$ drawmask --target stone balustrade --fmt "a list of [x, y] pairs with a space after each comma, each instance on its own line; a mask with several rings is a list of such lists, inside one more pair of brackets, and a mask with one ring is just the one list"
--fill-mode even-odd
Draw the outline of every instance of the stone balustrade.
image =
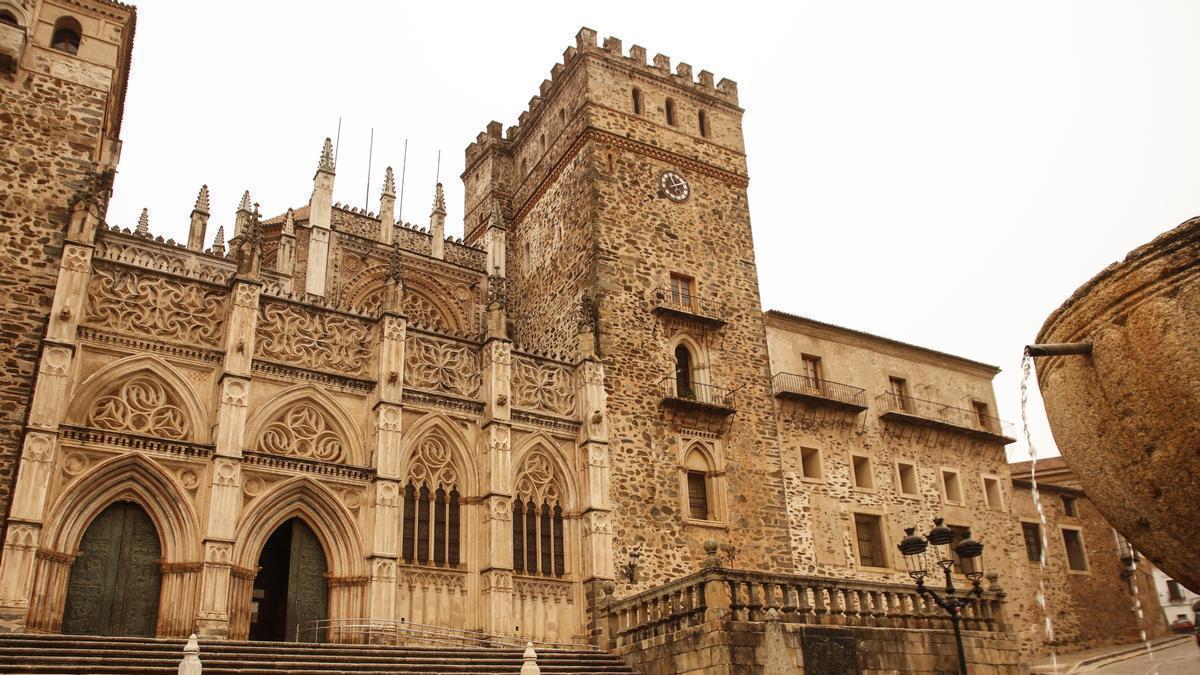
[[[701, 571], [651, 590], [602, 605], [600, 609], [602, 626], [610, 649], [633, 644], [653, 637], [666, 635], [713, 620], [756, 622], [771, 620], [802, 624], [878, 628], [923, 629], [951, 629], [950, 616], [935, 604], [932, 597], [919, 595], [914, 585], [895, 584], [799, 575], [756, 572], [711, 566]], [[1003, 633], [1007, 630], [1003, 617], [1003, 591], [986, 591], [962, 615], [963, 630]]]

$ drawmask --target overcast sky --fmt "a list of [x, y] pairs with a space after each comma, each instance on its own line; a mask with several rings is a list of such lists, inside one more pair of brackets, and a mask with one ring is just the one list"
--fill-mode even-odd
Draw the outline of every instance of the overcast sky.
[[[1019, 437], [1020, 354], [1050, 312], [1103, 266], [1200, 211], [1200, 41], [1200, 2], [893, 2], [677, 2], [531, 3], [375, 2], [301, 3], [141, 0], [123, 134], [124, 148], [108, 222], [132, 227], [147, 206], [153, 232], [185, 241], [189, 214], [200, 184], [210, 185], [214, 225], [230, 225], [242, 191], [248, 188], [267, 216], [306, 203], [323, 137], [334, 136], [342, 118], [335, 200], [364, 206], [370, 130], [375, 136], [368, 209], [376, 211], [384, 166], [400, 167], [407, 137], [408, 159], [404, 220], [427, 223], [439, 149], [449, 211], [447, 230], [461, 237], [463, 149], [491, 119], [511, 126], [582, 25], [635, 44], [739, 82], [750, 175], [750, 202], [764, 309], [778, 309], [995, 364], [1004, 370], [994, 381], [1001, 414]], [[1033, 437], [1041, 455], [1055, 452], [1038, 403]], [[1009, 458], [1025, 459], [1024, 441], [1009, 447]]]

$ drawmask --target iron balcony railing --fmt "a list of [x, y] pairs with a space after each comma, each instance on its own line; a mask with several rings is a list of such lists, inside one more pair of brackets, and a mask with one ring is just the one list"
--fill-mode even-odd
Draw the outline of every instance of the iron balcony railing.
[[1005, 430], [1008, 425], [998, 418], [984, 414], [976, 410], [956, 407], [944, 403], [920, 399], [891, 392], [885, 392], [876, 397], [876, 403], [881, 415], [894, 414], [906, 415], [965, 430], [1000, 437], [1006, 437]]
[[665, 287], [660, 287], [655, 290], [656, 310], [691, 315], [711, 322], [724, 323], [726, 315], [723, 303], [692, 294], [679, 292]]
[[693, 382], [689, 383], [681, 383], [677, 377], [669, 376], [660, 381], [660, 386], [664, 399], [675, 401], [680, 401], [734, 410], [734, 390], [713, 385]]
[[864, 389], [845, 384], [799, 374], [780, 372], [773, 377], [773, 391], [776, 396], [790, 396], [802, 398], [822, 399], [837, 404], [862, 410], [867, 408], [867, 399]]

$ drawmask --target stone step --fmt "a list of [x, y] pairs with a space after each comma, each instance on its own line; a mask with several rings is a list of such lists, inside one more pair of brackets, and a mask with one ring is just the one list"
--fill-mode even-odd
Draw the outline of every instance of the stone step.
[[[294, 675], [336, 675], [340, 673], [387, 673], [393, 675], [514, 675], [520, 672], [523, 650], [514, 648], [448, 647], [403, 647], [395, 646], [234, 641], [201, 642], [201, 658], [206, 675], [255, 675], [284, 672]], [[104, 675], [112, 672], [133, 675], [175, 674], [182, 655], [184, 640], [71, 635], [9, 634], [0, 636], [0, 673], [78, 673], [82, 675]], [[598, 650], [539, 650], [538, 664], [546, 675], [629, 675], [633, 673], [620, 659]]]

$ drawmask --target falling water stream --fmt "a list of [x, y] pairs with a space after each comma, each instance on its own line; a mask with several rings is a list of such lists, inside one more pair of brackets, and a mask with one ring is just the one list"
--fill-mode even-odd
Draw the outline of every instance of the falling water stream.
[[[1022, 375], [1020, 389], [1021, 418], [1024, 436], [1031, 460], [1030, 475], [1031, 493], [1039, 519], [1039, 531], [1041, 542], [1039, 561], [1039, 575], [1037, 600], [1045, 620], [1044, 627], [1047, 644], [1052, 644], [1054, 639], [1053, 623], [1047, 607], [1045, 580], [1046, 556], [1048, 544], [1046, 515], [1040, 501], [1036, 473], [1038, 455], [1036, 447], [1032, 441], [1028, 416], [1028, 399], [1029, 387], [1033, 374], [1033, 357], [1026, 354], [1022, 361]], [[1145, 626], [1144, 614], [1138, 590], [1135, 559], [1133, 566], [1133, 572], [1130, 577], [1132, 594], [1134, 598], [1132, 608], [1137, 617], [1140, 636], [1152, 663], [1154, 659], [1154, 653]], [[1057, 651], [1051, 647], [1051, 661], [1054, 673], [1059, 673]], [[1157, 665], [1146, 674], [1157, 673]]]
[[[1047, 519], [1039, 497], [1039, 491], [1036, 477], [1037, 457], [1037, 448], [1032, 442], [1028, 417], [1028, 390], [1033, 371], [1033, 358], [1027, 354], [1022, 359], [1022, 376], [1020, 388], [1020, 396], [1021, 418], [1024, 436], [1031, 459], [1030, 478], [1032, 499], [1039, 518], [1039, 534], [1041, 542], [1039, 560], [1039, 572], [1037, 601], [1045, 621], [1044, 628], [1047, 644], [1053, 644], [1054, 637], [1053, 622], [1047, 608], [1045, 582], [1046, 552], [1048, 547], [1047, 528]], [[1054, 673], [1058, 673], [1057, 651], [1051, 646], [1051, 661]]]

